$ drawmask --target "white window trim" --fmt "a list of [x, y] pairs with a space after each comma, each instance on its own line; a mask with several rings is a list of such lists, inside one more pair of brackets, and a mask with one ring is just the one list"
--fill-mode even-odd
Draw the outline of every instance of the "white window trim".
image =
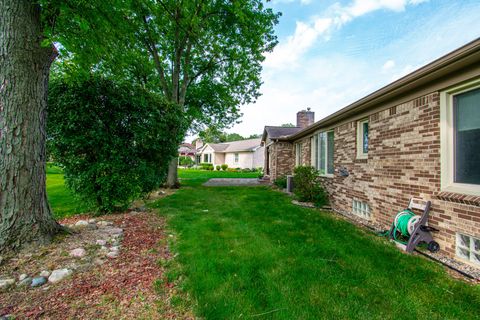
[[467, 83], [454, 87], [444, 91], [440, 92], [440, 142], [441, 164], [441, 191], [451, 192], [471, 195], [480, 196], [480, 185], [460, 183], [454, 183], [454, 138], [453, 115], [453, 96], [465, 92], [475, 89], [480, 88], [480, 78]]
[[369, 120], [370, 119], [367, 118], [357, 121], [357, 141], [356, 146], [357, 144], [357, 159], [368, 159], [368, 152], [366, 153], [363, 152], [363, 124], [365, 123], [369, 124]]
[[[315, 132], [315, 133], [311, 138], [310, 142], [316, 142], [315, 147], [315, 151], [312, 144], [311, 147], [311, 163], [313, 167], [315, 167], [320, 173], [320, 168], [317, 168], [318, 154], [317, 146], [318, 146], [319, 135], [320, 133], [324, 133], [328, 134], [328, 132], [334, 132], [333, 128], [332, 130], [320, 131]], [[325, 168], [323, 168], [325, 173], [323, 174], [319, 173], [319, 176], [323, 177], [332, 178], [334, 177], [334, 173], [326, 173], [328, 168], [328, 140], [327, 138], [327, 143], [325, 146], [326, 151], [327, 151], [325, 155]], [[335, 138], [335, 133], [334, 135], [334, 140]]]

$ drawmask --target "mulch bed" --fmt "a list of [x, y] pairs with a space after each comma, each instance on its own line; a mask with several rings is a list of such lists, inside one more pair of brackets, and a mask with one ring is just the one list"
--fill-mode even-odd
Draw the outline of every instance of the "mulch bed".
[[[137, 318], [150, 319], [154, 318], [171, 319], [189, 319], [193, 318], [190, 314], [180, 313], [170, 306], [168, 294], [173, 286], [165, 280], [165, 270], [159, 265], [159, 259], [172, 259], [166, 240], [165, 220], [152, 212], [134, 212], [101, 217], [124, 229], [124, 234], [120, 256], [115, 259], [108, 259], [101, 265], [96, 265], [83, 272], [75, 272], [72, 277], [53, 285], [35, 288], [21, 289], [15, 288], [5, 292], [0, 292], [0, 316], [9, 314], [16, 319], [102, 319]], [[160, 285], [165, 287], [161, 294], [153, 287], [156, 279]], [[77, 217], [60, 222], [67, 223], [73, 223], [81, 218]]]

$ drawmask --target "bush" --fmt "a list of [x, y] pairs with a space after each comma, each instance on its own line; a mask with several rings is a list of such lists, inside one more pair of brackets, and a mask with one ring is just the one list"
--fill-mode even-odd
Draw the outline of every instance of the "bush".
[[49, 89], [48, 118], [47, 124], [48, 146], [53, 158], [64, 167], [66, 184], [74, 193], [96, 208], [100, 212], [109, 212], [126, 208], [131, 201], [159, 187], [164, 181], [167, 174], [169, 161], [177, 155], [177, 149], [185, 132], [186, 126], [178, 106], [168, 103], [160, 97], [130, 84], [120, 85], [94, 75], [87, 80], [69, 84], [61, 79], [52, 80]]
[[227, 164], [222, 164], [221, 167], [222, 170], [225, 171], [227, 170], [228, 166]]
[[265, 176], [264, 175], [263, 168], [260, 167], [256, 170], [258, 170], [258, 178], [261, 179]]
[[274, 180], [274, 184], [279, 188], [284, 189], [287, 187], [287, 180], [286, 176], [281, 176]]
[[179, 159], [179, 165], [185, 167], [191, 167], [196, 163], [190, 157], [186, 156], [181, 156]]
[[217, 165], [216, 168], [217, 171], [220, 171], [221, 170], [221, 166], [219, 165]]
[[320, 206], [325, 205], [328, 201], [327, 195], [324, 190], [321, 184], [318, 180], [318, 171], [314, 168], [310, 166], [299, 166], [294, 169], [294, 185], [293, 192], [298, 200], [304, 202], [313, 202], [316, 206]]
[[211, 163], [201, 163], [200, 166], [202, 170], [213, 170], [213, 164]]

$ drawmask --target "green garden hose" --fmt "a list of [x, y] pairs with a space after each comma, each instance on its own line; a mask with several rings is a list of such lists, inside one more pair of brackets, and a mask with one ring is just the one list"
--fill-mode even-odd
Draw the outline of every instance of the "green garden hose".
[[391, 227], [390, 230], [382, 234], [382, 235], [386, 236], [392, 234], [394, 240], [402, 244], [407, 244], [407, 241], [403, 241], [397, 236], [397, 232], [404, 237], [409, 237], [413, 231], [416, 224], [420, 218], [419, 216], [414, 214], [411, 210], [405, 209], [396, 215]]

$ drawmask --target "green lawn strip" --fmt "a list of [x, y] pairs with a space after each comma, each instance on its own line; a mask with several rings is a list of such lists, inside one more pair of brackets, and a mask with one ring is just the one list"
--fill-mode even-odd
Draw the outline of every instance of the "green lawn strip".
[[60, 219], [78, 214], [89, 212], [89, 207], [83, 202], [75, 197], [65, 186], [63, 170], [61, 168], [48, 164], [47, 167], [47, 196], [55, 219]]
[[[293, 206], [287, 196], [264, 187], [204, 187], [200, 184], [207, 180], [209, 175], [217, 177], [214, 173], [199, 172], [197, 177], [189, 172], [189, 179], [183, 182], [185, 187], [172, 196], [160, 200], [154, 205], [169, 219], [169, 226], [177, 235], [176, 251], [186, 279], [184, 287], [197, 301], [197, 314], [208, 319], [330, 319], [334, 318], [345, 319], [475, 319], [480, 309], [480, 288], [451, 279], [440, 266], [417, 256], [404, 255], [388, 242], [345, 221], [334, 218], [330, 213]], [[180, 172], [180, 177], [185, 176], [185, 172]]]

